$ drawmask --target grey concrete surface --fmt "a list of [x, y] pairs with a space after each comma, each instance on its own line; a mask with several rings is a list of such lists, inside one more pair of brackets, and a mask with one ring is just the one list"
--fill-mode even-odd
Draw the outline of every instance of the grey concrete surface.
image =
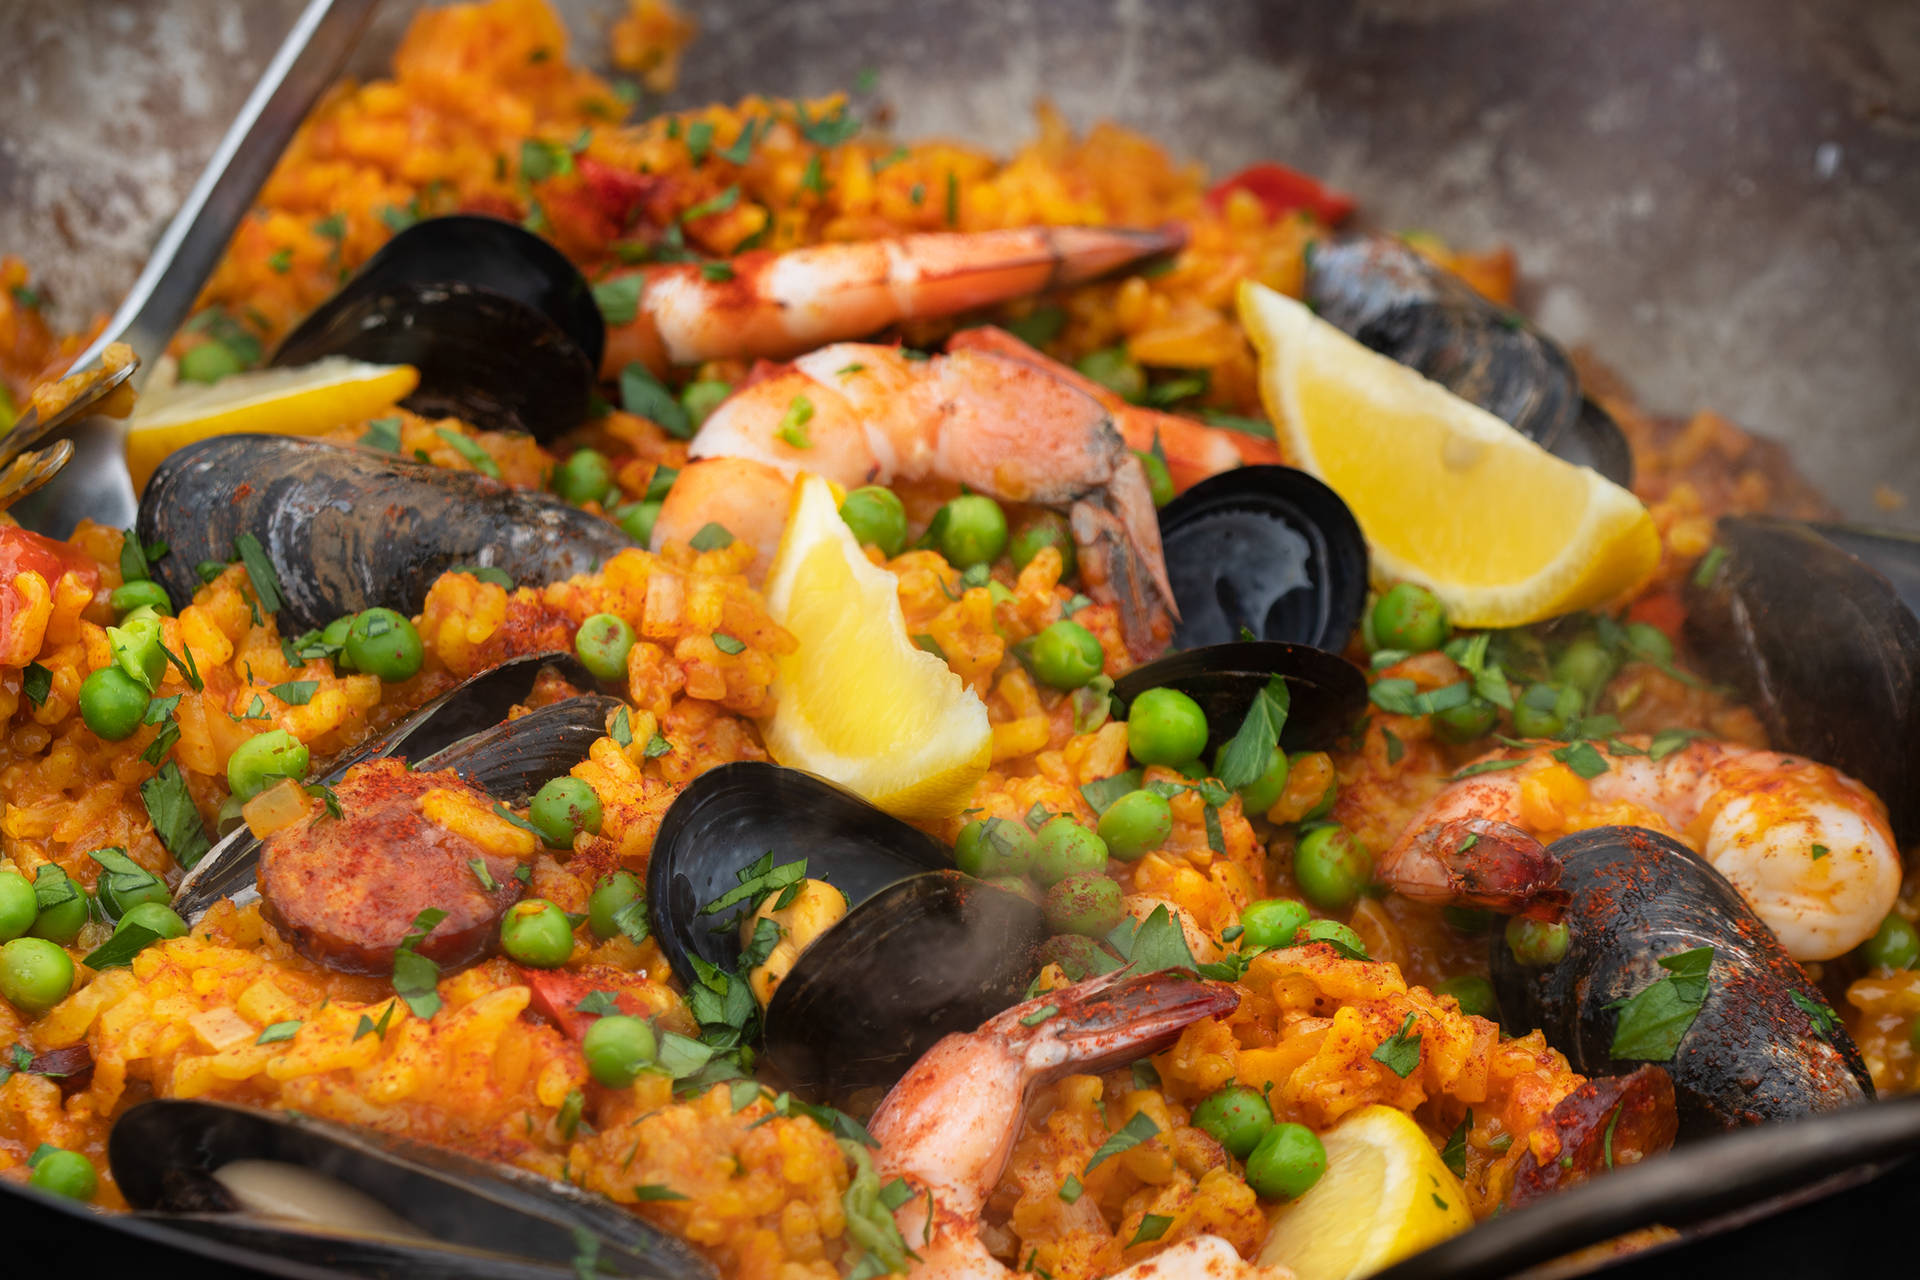
[[[1911, 0], [943, 0], [688, 0], [704, 28], [672, 103], [841, 88], [870, 67], [903, 135], [954, 134], [1006, 146], [1028, 136], [1034, 99], [1048, 95], [1078, 124], [1112, 116], [1221, 171], [1256, 158], [1279, 158], [1353, 190], [1380, 225], [1428, 228], [1469, 247], [1505, 240], [1519, 251], [1531, 313], [1565, 342], [1587, 346], [1624, 373], [1651, 407], [1673, 413], [1710, 405], [1763, 433], [1790, 441], [1801, 466], [1851, 515], [1920, 527], [1920, 4]], [[111, 306], [299, 4], [288, 0], [7, 0], [0, 58], [0, 250], [26, 255], [71, 320]], [[559, 0], [591, 62], [614, 0]], [[357, 67], [373, 73], [413, 5], [391, 0]], [[1871, 496], [1883, 484], [1910, 500], [1899, 512], [1877, 511]]]

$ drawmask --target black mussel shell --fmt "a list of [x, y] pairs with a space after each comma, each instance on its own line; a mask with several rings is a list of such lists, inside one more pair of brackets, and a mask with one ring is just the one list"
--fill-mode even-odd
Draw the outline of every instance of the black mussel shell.
[[1191, 696], [1208, 716], [1210, 752], [1234, 737], [1256, 696], [1276, 674], [1286, 678], [1291, 706], [1281, 734], [1281, 745], [1290, 750], [1319, 750], [1349, 731], [1366, 707], [1368, 694], [1365, 675], [1338, 655], [1304, 645], [1246, 641], [1211, 645], [1176, 653], [1138, 668], [1116, 682], [1113, 693], [1125, 705], [1150, 688], [1168, 687]]
[[1595, 402], [1582, 397], [1579, 416], [1556, 442], [1551, 451], [1566, 462], [1590, 468], [1621, 487], [1630, 488], [1635, 477], [1631, 448], [1624, 434], [1610, 414]]
[[761, 762], [734, 762], [702, 774], [676, 798], [660, 824], [649, 863], [647, 890], [654, 932], [674, 972], [690, 985], [700, 980], [690, 956], [731, 971], [742, 949], [737, 927], [741, 909], [703, 915], [703, 908], [741, 885], [740, 873], [770, 852], [775, 865], [806, 858], [808, 876], [839, 887], [855, 908], [883, 889], [915, 874], [952, 867], [951, 851], [940, 842], [839, 787], [807, 773]]
[[1336, 493], [1306, 472], [1279, 466], [1248, 466], [1225, 472], [1196, 484], [1159, 513], [1167, 573], [1182, 617], [1172, 642], [1180, 649], [1240, 640], [1243, 627], [1259, 639], [1338, 650], [1345, 646], [1360, 615], [1368, 587], [1367, 545], [1356, 520]]
[[1857, 530], [1850, 535], [1849, 547], [1875, 552], [1869, 561], [1848, 552], [1804, 524], [1743, 515], [1719, 520], [1715, 540], [1725, 557], [1704, 560], [1686, 587], [1688, 644], [1711, 676], [1731, 683], [1762, 718], [1774, 746], [1835, 767], [1866, 785], [1888, 806], [1895, 833], [1903, 846], [1920, 839], [1920, 623], [1888, 575], [1912, 585], [1915, 579], [1914, 540], [1897, 536], [1870, 542]]
[[555, 247], [512, 223], [465, 214], [420, 222], [393, 237], [335, 296], [319, 307], [283, 341], [270, 362], [277, 366], [303, 365], [331, 355], [416, 366], [421, 382], [404, 404], [425, 416], [453, 416], [486, 429], [528, 431], [545, 441], [585, 421], [604, 346], [604, 323], [586, 280]]
[[[563, 775], [587, 756], [594, 741], [605, 734], [607, 717], [622, 704], [600, 694], [568, 698], [507, 722], [508, 710], [528, 697], [541, 671], [550, 667], [579, 687], [592, 687], [592, 678], [572, 655], [555, 652], [516, 658], [472, 677], [384, 733], [339, 757], [317, 781], [330, 785], [353, 765], [372, 758], [401, 757], [421, 768], [451, 768], [468, 781], [510, 803], [521, 804], [548, 779]], [[261, 845], [244, 824], [223, 838], [196, 862], [176, 888], [171, 905], [187, 922], [195, 921], [220, 899], [248, 901], [257, 895], [255, 876]]]
[[[1505, 1024], [1516, 1031], [1538, 1027], [1577, 1071], [1590, 1076], [1613, 1074], [1635, 1064], [1617, 1062], [1609, 1054], [1620, 1014], [1616, 1006], [1669, 975], [1658, 960], [1705, 945], [1715, 948], [1705, 999], [1666, 1067], [1674, 1083], [1682, 1141], [1740, 1127], [1837, 1109], [1875, 1097], [1871, 1079], [1847, 1033], [1814, 985], [1736, 890], [1705, 859], [1668, 837], [1635, 827], [1602, 827], [1564, 837], [1549, 848], [1563, 866], [1561, 885], [1573, 894], [1565, 915], [1571, 942], [1560, 963], [1539, 967], [1520, 966], [1500, 933], [1492, 936], [1489, 965]], [[1809, 1010], [1827, 1010], [1830, 1026], [1815, 1028]]]
[[922, 873], [881, 890], [816, 939], [777, 988], [764, 1014], [767, 1058], [798, 1088], [841, 1096], [853, 1090], [889, 1087], [945, 1034], [969, 1031], [1021, 999], [1034, 969], [1032, 955], [1048, 934], [1041, 911], [1029, 900], [951, 870]]
[[207, 438], [175, 452], [159, 466], [142, 497], [135, 527], [144, 540], [166, 542], [171, 549], [152, 569], [177, 609], [186, 605], [201, 584], [195, 566], [208, 560], [224, 563], [235, 556], [235, 538], [253, 533], [276, 570], [285, 603], [277, 618], [284, 634], [323, 626], [342, 615], [378, 605], [416, 613], [436, 577], [457, 565], [491, 566], [518, 583], [544, 583], [587, 572], [633, 544], [614, 524], [548, 494], [518, 490], [482, 475], [411, 462], [371, 449], [284, 436], [238, 434]]
[[1579, 381], [1570, 359], [1560, 347], [1513, 312], [1500, 307], [1396, 238], [1382, 235], [1358, 235], [1316, 244], [1307, 259], [1306, 298], [1317, 314], [1371, 348], [1408, 366], [1501, 418], [1544, 447], [1552, 449], [1581, 415]]
[[1902, 603], [1915, 618], [1920, 618], [1920, 535], [1895, 530], [1824, 522], [1813, 522], [1808, 526], [1823, 537], [1885, 577]]
[[[311, 1263], [306, 1274], [429, 1277], [525, 1277], [569, 1275], [586, 1242], [597, 1244], [598, 1274], [666, 1280], [714, 1280], [713, 1268], [686, 1245], [600, 1197], [506, 1166], [482, 1162], [448, 1150], [347, 1128], [304, 1116], [199, 1101], [157, 1100], [139, 1104], [117, 1120], [107, 1140], [110, 1168], [129, 1205], [149, 1220], [234, 1246]], [[372, 1197], [426, 1238], [319, 1233], [226, 1211], [230, 1200], [212, 1174], [242, 1159], [272, 1161], [314, 1171]]]

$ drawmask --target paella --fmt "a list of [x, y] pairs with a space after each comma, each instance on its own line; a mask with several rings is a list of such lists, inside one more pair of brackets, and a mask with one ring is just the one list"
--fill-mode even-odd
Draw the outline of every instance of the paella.
[[[1042, 104], [1033, 141], [1012, 155], [890, 136], [863, 91], [646, 116], [636, 97], [671, 85], [694, 24], [662, 0], [635, 0], [610, 33], [622, 80], [580, 70], [544, 0], [484, 0], [416, 15], [385, 79], [336, 86], [301, 127], [138, 401], [121, 403], [138, 520], [54, 537], [0, 523], [0, 1181], [319, 1265], [428, 1268], [441, 1218], [471, 1275], [499, 1255], [668, 1277], [1366, 1275], [1501, 1215], [1728, 1131], [1840, 1109], [1920, 1085], [1920, 903], [1907, 883], [1920, 626], [1884, 576], [1907, 548], [1839, 525], [1778, 451], [1711, 413], [1661, 421], [1515, 311], [1512, 255], [1355, 229], [1353, 198], [1274, 162], [1214, 182], [1149, 139], [1104, 123], [1081, 136]], [[24, 263], [0, 263], [0, 410], [57, 413], [86, 335], [54, 332]]]

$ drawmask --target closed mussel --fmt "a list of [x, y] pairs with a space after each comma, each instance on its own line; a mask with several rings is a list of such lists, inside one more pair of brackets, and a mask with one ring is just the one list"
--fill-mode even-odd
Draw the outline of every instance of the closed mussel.
[[741, 961], [750, 898], [711, 909], [754, 877], [752, 869], [806, 860], [806, 878], [828, 884], [845, 896], [846, 914], [807, 943], [766, 1004], [765, 1054], [795, 1086], [838, 1096], [863, 1087], [885, 1087], [943, 1035], [973, 1027], [1019, 999], [1034, 970], [1032, 952], [1047, 935], [1041, 912], [1032, 902], [958, 873], [946, 846], [837, 787], [805, 773], [759, 762], [739, 762], [704, 773], [677, 798], [661, 823], [648, 869], [648, 895], [655, 934], [676, 974], [691, 986], [702, 980], [693, 959], [731, 973]]
[[[1682, 1141], [1730, 1129], [1836, 1109], [1875, 1096], [1859, 1053], [1823, 996], [1731, 885], [1701, 857], [1669, 837], [1635, 827], [1603, 827], [1567, 836], [1550, 846], [1572, 898], [1564, 915], [1570, 943], [1561, 961], [1541, 967], [1522, 966], [1499, 934], [1491, 944], [1491, 969], [1505, 1025], [1516, 1030], [1539, 1027], [1575, 1070], [1590, 1076], [1614, 1076], [1650, 1059], [1663, 1065], [1673, 1080]], [[1614, 1055], [1626, 1003], [1636, 999], [1662, 1001], [1672, 1027], [1690, 1010], [1695, 1014], [1673, 1043], [1620, 1044], [1621, 1058]], [[1660, 962], [1711, 947], [1703, 985], [1647, 994], [1655, 985], [1677, 977]]]
[[1206, 715], [1209, 728], [1208, 751], [1215, 750], [1235, 735], [1256, 697], [1276, 675], [1285, 679], [1290, 702], [1279, 745], [1289, 750], [1322, 750], [1351, 728], [1367, 704], [1367, 683], [1360, 670], [1336, 654], [1306, 645], [1257, 641], [1213, 644], [1173, 654], [1135, 669], [1115, 683], [1114, 695], [1125, 707], [1147, 689], [1170, 687], [1194, 699]]

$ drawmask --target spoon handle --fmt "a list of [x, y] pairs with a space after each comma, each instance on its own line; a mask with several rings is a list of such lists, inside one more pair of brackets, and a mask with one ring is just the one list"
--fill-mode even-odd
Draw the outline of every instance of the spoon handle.
[[248, 97], [158, 243], [147, 264], [98, 339], [73, 364], [76, 371], [94, 362], [109, 342], [127, 341], [148, 369], [180, 326], [262, 183], [280, 157], [310, 107], [332, 79], [380, 0], [310, 0]]

